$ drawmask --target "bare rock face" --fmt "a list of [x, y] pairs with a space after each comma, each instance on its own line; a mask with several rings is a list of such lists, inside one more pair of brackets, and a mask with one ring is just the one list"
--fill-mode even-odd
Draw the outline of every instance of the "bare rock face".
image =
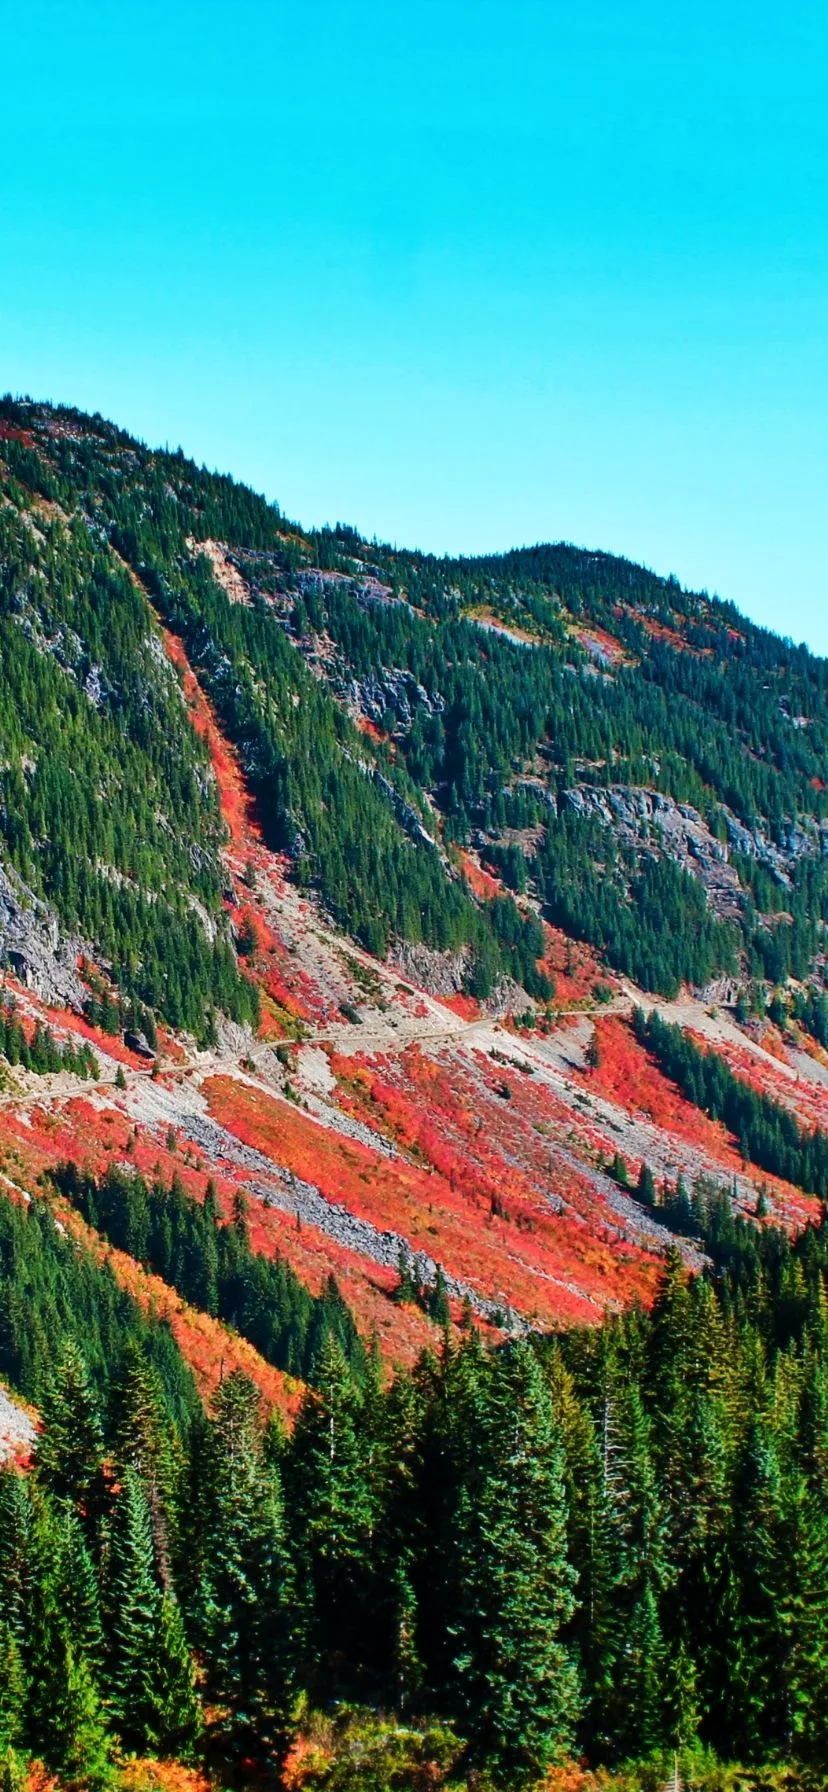
[[0, 961], [27, 987], [50, 1006], [82, 1009], [85, 992], [76, 968], [79, 956], [92, 953], [89, 944], [78, 937], [62, 934], [56, 915], [0, 862]]
[[[469, 948], [440, 952], [422, 945], [397, 942], [387, 960], [406, 978], [430, 995], [438, 998], [455, 996], [464, 992], [469, 968]], [[523, 988], [510, 977], [502, 977], [482, 1005], [483, 1011], [496, 1020], [512, 1014], [522, 1014], [537, 1007]]]
[[822, 821], [818, 826], [804, 827], [791, 821], [781, 828], [777, 842], [772, 841], [759, 826], [749, 829], [730, 812], [724, 810], [730, 846], [745, 856], [757, 859], [774, 872], [782, 884], [789, 884], [792, 871], [798, 861], [805, 857], [818, 855], [828, 857], [828, 823]]
[[19, 1455], [28, 1455], [34, 1444], [36, 1433], [34, 1422], [8, 1391], [0, 1384], [0, 1464], [12, 1460]]
[[248, 1023], [238, 1023], [223, 1015], [218, 1015], [216, 1023], [217, 1041], [217, 1051], [223, 1056], [241, 1058], [247, 1055], [255, 1041], [253, 1030]]
[[649, 848], [664, 852], [695, 876], [704, 887], [712, 908], [723, 918], [737, 919], [744, 906], [744, 894], [730, 856], [733, 851], [762, 862], [778, 879], [781, 891], [790, 886], [796, 863], [804, 857], [828, 856], [828, 823], [808, 828], [790, 822], [781, 832], [778, 844], [770, 840], [760, 827], [748, 828], [725, 805], [719, 805], [727, 834], [727, 842], [715, 838], [697, 808], [650, 789], [623, 785], [601, 786], [579, 785], [565, 791], [565, 802], [580, 815], [595, 817], [621, 840], [639, 850]]
[[697, 809], [656, 791], [644, 788], [618, 785], [605, 787], [578, 786], [565, 792], [566, 801], [578, 814], [595, 816], [621, 840], [639, 851], [649, 849], [663, 853], [681, 865], [701, 883], [714, 910], [723, 918], [736, 918], [744, 905], [737, 873], [729, 862], [728, 848], [711, 833]]
[[197, 542], [190, 538], [187, 545], [192, 552], [201, 554], [208, 559], [215, 579], [225, 592], [231, 603], [239, 604], [249, 607], [251, 602], [250, 594], [235, 562], [229, 552], [225, 543], [207, 539]]
[[354, 714], [365, 716], [379, 726], [388, 715], [393, 716], [397, 724], [408, 727], [417, 711], [429, 716], [441, 713], [445, 706], [444, 699], [439, 695], [432, 697], [409, 670], [391, 667], [382, 669], [381, 674], [368, 675], [361, 679], [353, 677], [342, 683], [342, 694]]
[[537, 1004], [527, 994], [525, 990], [512, 978], [504, 977], [497, 984], [489, 997], [481, 1004], [485, 1013], [496, 1019], [502, 1019], [514, 1014], [524, 1014], [528, 1011], [535, 1012]]
[[[463, 990], [468, 966], [468, 949], [440, 952], [424, 945], [399, 942], [392, 950], [388, 962], [404, 976], [424, 990], [428, 994], [439, 997], [456, 995]], [[526, 1006], [525, 994], [522, 1005]]]

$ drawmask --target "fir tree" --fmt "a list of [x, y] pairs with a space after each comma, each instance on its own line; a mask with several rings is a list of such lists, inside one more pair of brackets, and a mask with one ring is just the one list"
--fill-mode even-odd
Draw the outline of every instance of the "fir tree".
[[203, 1725], [196, 1689], [195, 1663], [187, 1642], [179, 1606], [170, 1592], [164, 1592], [159, 1609], [153, 1660], [153, 1700], [155, 1715], [154, 1723], [161, 1753], [183, 1759], [189, 1759], [200, 1736]]
[[58, 1772], [69, 1792], [95, 1792], [110, 1785], [113, 1779], [107, 1724], [90, 1669], [83, 1656], [75, 1654], [68, 1642], [64, 1642], [59, 1660], [55, 1661], [50, 1683], [54, 1707], [50, 1729], [53, 1740], [50, 1748], [43, 1749], [46, 1759]]
[[24, 1735], [27, 1688], [26, 1678], [20, 1646], [12, 1628], [5, 1620], [0, 1619], [0, 1760], [6, 1752], [20, 1745]]
[[780, 1669], [785, 1705], [785, 1739], [798, 1755], [812, 1762], [824, 1760], [828, 1749], [828, 1522], [820, 1488], [809, 1482], [803, 1474], [792, 1467], [784, 1493], [783, 1548], [785, 1568], [774, 1624], [783, 1644]]
[[462, 1569], [457, 1611], [447, 1616], [454, 1643], [454, 1673], [459, 1716], [477, 1752], [506, 1784], [536, 1778], [571, 1742], [578, 1711], [577, 1678], [559, 1634], [574, 1612], [574, 1575], [566, 1553], [566, 1518], [561, 1445], [539, 1368], [529, 1346], [519, 1343], [496, 1372], [487, 1440], [489, 1460], [480, 1484], [469, 1483], [462, 1491], [456, 1520], [461, 1537]]
[[786, 1680], [782, 1668], [790, 1642], [779, 1623], [787, 1605], [785, 1589], [789, 1566], [784, 1549], [782, 1476], [775, 1444], [766, 1424], [755, 1420], [747, 1440], [736, 1489], [737, 1534], [736, 1543], [740, 1593], [733, 1666], [740, 1672], [731, 1678], [731, 1697], [737, 1724], [736, 1740], [747, 1759], [757, 1759], [769, 1741], [778, 1746], [785, 1741], [789, 1727]]
[[451, 1324], [451, 1313], [445, 1277], [442, 1267], [438, 1264], [434, 1286], [429, 1295], [428, 1304], [429, 1316], [443, 1329]]
[[605, 1392], [601, 1431], [603, 1522], [610, 1539], [611, 1578], [609, 1600], [609, 1629], [612, 1639], [611, 1689], [604, 1705], [605, 1722], [622, 1753], [647, 1754], [662, 1741], [663, 1679], [666, 1655], [661, 1618], [662, 1594], [671, 1579], [663, 1507], [652, 1458], [651, 1427], [637, 1386], [624, 1385], [619, 1365], [613, 1365], [613, 1374]]
[[104, 1657], [104, 1640], [98, 1576], [77, 1515], [71, 1506], [57, 1512], [55, 1534], [59, 1552], [56, 1561], [58, 1596], [66, 1624], [69, 1640], [75, 1655], [84, 1659], [99, 1686]]
[[69, 1618], [62, 1604], [60, 1520], [41, 1495], [37, 1502], [32, 1528], [32, 1586], [28, 1614], [26, 1657], [29, 1691], [27, 1722], [27, 1744], [57, 1773], [70, 1789], [104, 1786], [109, 1777], [109, 1752], [106, 1720], [95, 1685], [92, 1668], [79, 1647], [72, 1647]]
[[100, 1518], [105, 1495], [103, 1476], [104, 1440], [99, 1408], [81, 1352], [70, 1339], [64, 1346], [43, 1403], [43, 1423], [36, 1450], [36, 1465], [40, 1481], [53, 1495], [72, 1501], [89, 1523], [94, 1525]]
[[163, 1598], [156, 1572], [150, 1517], [145, 1495], [135, 1468], [127, 1467], [112, 1516], [107, 1587], [108, 1642], [107, 1685], [112, 1718], [126, 1746], [144, 1750], [157, 1748], [161, 1739], [158, 1678], [158, 1643]]
[[194, 1613], [205, 1660], [210, 1694], [222, 1713], [220, 1728], [233, 1752], [253, 1752], [273, 1762], [281, 1758], [290, 1736], [293, 1695], [293, 1666], [289, 1622], [289, 1583], [277, 1469], [265, 1461], [256, 1391], [243, 1375], [235, 1373], [222, 1384], [216, 1397], [214, 1417], [199, 1449], [200, 1490], [197, 1505], [198, 1534], [194, 1541], [199, 1574]]
[[36, 1570], [34, 1550], [32, 1505], [30, 1491], [21, 1475], [7, 1467], [0, 1469], [0, 1611], [3, 1623], [24, 1659], [30, 1633], [30, 1606]]
[[642, 1161], [637, 1182], [636, 1189], [637, 1198], [648, 1208], [653, 1208], [656, 1204], [656, 1190], [655, 1179], [649, 1165]]
[[157, 1373], [148, 1362], [145, 1353], [135, 1341], [130, 1341], [125, 1350], [112, 1390], [110, 1402], [110, 1430], [113, 1458], [118, 1474], [123, 1477], [127, 1469], [132, 1469], [140, 1480], [150, 1515], [156, 1569], [163, 1585], [168, 1587], [171, 1575], [171, 1520], [176, 1521], [182, 1465], [170, 1421], [164, 1409], [163, 1394]]
[[307, 1649], [323, 1687], [335, 1681], [334, 1661], [344, 1653], [357, 1662], [365, 1658], [369, 1628], [368, 1604], [372, 1590], [371, 1541], [377, 1517], [367, 1470], [365, 1442], [360, 1423], [360, 1402], [337, 1341], [326, 1338], [318, 1370], [318, 1393], [307, 1397], [300, 1410], [286, 1464], [291, 1523], [299, 1569], [299, 1593], [304, 1608]]

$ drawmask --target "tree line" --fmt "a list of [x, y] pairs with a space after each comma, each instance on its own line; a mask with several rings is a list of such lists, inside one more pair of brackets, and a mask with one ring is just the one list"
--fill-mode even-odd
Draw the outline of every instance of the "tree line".
[[[5, 855], [27, 888], [52, 903], [65, 927], [83, 934], [110, 964], [125, 995], [156, 1010], [170, 1023], [208, 1037], [211, 1011], [219, 1009], [245, 1021], [258, 1015], [256, 990], [238, 970], [221, 904], [223, 877], [218, 855], [223, 833], [214, 785], [207, 775], [206, 751], [189, 723], [172, 670], [167, 667], [144, 595], [104, 542], [76, 513], [66, 521], [40, 516], [32, 529], [32, 490], [19, 487], [0, 512], [0, 650], [4, 667], [0, 705], [0, 831]], [[80, 497], [75, 490], [68, 507], [74, 512]]]
[[[358, 1381], [330, 1331], [291, 1435], [261, 1414], [255, 1390], [238, 1374], [223, 1382], [209, 1412], [174, 1400], [142, 1333], [122, 1338], [103, 1377], [90, 1372], [76, 1338], [57, 1345], [40, 1395], [44, 1420], [31, 1475], [0, 1478], [0, 1740], [20, 1753], [37, 1751], [68, 1785], [104, 1785], [123, 1749], [160, 1752], [275, 1775], [304, 1709], [345, 1701], [380, 1708], [414, 1732], [428, 1714], [453, 1727], [466, 1765], [505, 1787], [531, 1782], [574, 1749], [607, 1764], [706, 1747], [746, 1763], [792, 1760], [819, 1774], [828, 1766], [828, 1526], [822, 1494], [828, 1456], [826, 1235], [811, 1228], [793, 1242], [776, 1229], [720, 1218], [714, 1264], [692, 1279], [669, 1253], [652, 1308], [610, 1317], [599, 1327], [486, 1348], [471, 1329], [384, 1383], [372, 1356]], [[43, 1243], [57, 1238], [48, 1210], [15, 1219]]]
[[19, 1066], [38, 1075], [69, 1071], [83, 1078], [97, 1079], [99, 1074], [97, 1056], [86, 1042], [75, 1044], [71, 1039], [60, 1045], [49, 1027], [38, 1020], [30, 1036], [25, 1032], [14, 1002], [5, 997], [0, 1002], [0, 1054], [11, 1067]]
[[331, 1274], [323, 1291], [315, 1298], [281, 1255], [271, 1259], [251, 1247], [245, 1196], [237, 1193], [231, 1223], [222, 1223], [214, 1183], [209, 1180], [202, 1202], [187, 1193], [176, 1175], [169, 1186], [111, 1166], [99, 1181], [70, 1162], [57, 1167], [51, 1180], [96, 1231], [173, 1287], [194, 1307], [223, 1320], [254, 1345], [267, 1361], [302, 1380], [313, 1383], [325, 1338], [335, 1337], [352, 1374], [360, 1381], [366, 1370], [366, 1355], [353, 1318]]
[[748, 1161], [822, 1199], [828, 1198], [828, 1134], [816, 1127], [806, 1131], [790, 1111], [737, 1077], [718, 1054], [702, 1050], [679, 1026], [664, 1021], [654, 1010], [648, 1017], [639, 1008], [633, 1017], [636, 1036], [686, 1097], [712, 1118], [723, 1122], [738, 1140], [743, 1157]]

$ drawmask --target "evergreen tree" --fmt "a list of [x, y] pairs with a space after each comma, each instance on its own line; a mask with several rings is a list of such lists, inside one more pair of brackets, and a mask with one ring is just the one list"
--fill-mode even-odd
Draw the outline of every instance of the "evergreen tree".
[[612, 1507], [606, 1493], [612, 1452], [610, 1414], [605, 1401], [602, 1406], [600, 1427], [575, 1390], [575, 1379], [556, 1346], [545, 1366], [554, 1412], [564, 1446], [568, 1555], [577, 1576], [577, 1605], [568, 1633], [584, 1697], [584, 1726], [591, 1745], [607, 1747], [606, 1707], [615, 1687], [617, 1652], [617, 1629], [612, 1599], [615, 1547]]
[[782, 1477], [774, 1441], [766, 1425], [757, 1419], [751, 1427], [736, 1487], [737, 1538], [736, 1543], [740, 1590], [734, 1667], [739, 1671], [731, 1679], [731, 1695], [737, 1743], [746, 1759], [758, 1759], [769, 1741], [778, 1746], [785, 1742], [789, 1729], [786, 1678], [783, 1667], [791, 1640], [783, 1628], [787, 1604], [785, 1588], [789, 1566], [784, 1551], [783, 1501]]
[[62, 1604], [60, 1519], [42, 1495], [36, 1497], [31, 1533], [32, 1571], [26, 1641], [26, 1663], [29, 1688], [26, 1742], [57, 1773], [69, 1788], [98, 1788], [109, 1780], [109, 1751], [106, 1720], [96, 1688], [92, 1668], [80, 1648], [72, 1646], [70, 1620]]
[[18, 1746], [23, 1741], [27, 1690], [26, 1679], [20, 1646], [11, 1626], [7, 1621], [0, 1619], [0, 1761], [6, 1752]]
[[828, 1741], [828, 1520], [819, 1486], [810, 1481], [794, 1460], [783, 1470], [780, 1487], [778, 1596], [773, 1621], [773, 1647], [776, 1659], [777, 1694], [784, 1745], [809, 1761], [823, 1759]]
[[167, 1752], [183, 1742], [188, 1748], [199, 1729], [194, 1696], [194, 1675], [177, 1606], [171, 1594], [163, 1595], [157, 1571], [149, 1506], [136, 1469], [127, 1467], [112, 1519], [107, 1597], [109, 1624], [108, 1688], [113, 1719], [124, 1742], [131, 1747]]
[[442, 1267], [438, 1265], [433, 1289], [429, 1292], [428, 1309], [431, 1318], [443, 1328], [451, 1324], [451, 1313], [445, 1277]]
[[567, 1559], [562, 1450], [540, 1370], [528, 1344], [517, 1344], [495, 1371], [487, 1440], [488, 1461], [481, 1482], [463, 1487], [457, 1513], [462, 1565], [457, 1609], [446, 1615], [454, 1646], [454, 1682], [459, 1715], [476, 1751], [506, 1785], [536, 1778], [571, 1742], [578, 1711], [576, 1677], [559, 1633], [574, 1613], [574, 1573]]
[[614, 1408], [611, 1419], [605, 1416], [602, 1428], [603, 1485], [612, 1540], [613, 1579], [610, 1601], [615, 1631], [615, 1654], [609, 1724], [621, 1753], [647, 1754], [662, 1741], [666, 1654], [661, 1617], [662, 1595], [671, 1578], [662, 1500], [651, 1456], [651, 1429], [637, 1386], [616, 1385], [609, 1396]]
[[127, 1745], [139, 1748], [156, 1746], [158, 1717], [155, 1693], [154, 1663], [161, 1608], [161, 1589], [157, 1578], [149, 1513], [143, 1489], [135, 1469], [127, 1466], [114, 1509], [111, 1526], [107, 1588], [108, 1648], [107, 1679], [113, 1720]]
[[358, 1666], [370, 1652], [370, 1601], [372, 1594], [372, 1540], [377, 1516], [367, 1467], [366, 1440], [360, 1422], [362, 1405], [337, 1342], [329, 1336], [323, 1346], [318, 1373], [318, 1393], [308, 1396], [301, 1406], [285, 1467], [291, 1527], [297, 1557], [299, 1598], [304, 1614], [305, 1645], [322, 1689], [337, 1685], [337, 1660], [349, 1659]]
[[374, 1614], [376, 1637], [376, 1662], [385, 1666], [391, 1697], [400, 1711], [405, 1712], [422, 1687], [424, 1667], [420, 1658], [419, 1615], [415, 1581], [418, 1562], [425, 1552], [424, 1516], [417, 1482], [424, 1408], [421, 1389], [411, 1376], [397, 1376], [382, 1404], [382, 1451], [376, 1478], [382, 1480], [375, 1545], [377, 1569], [377, 1592]]
[[116, 1471], [121, 1478], [131, 1468], [140, 1480], [150, 1515], [156, 1569], [164, 1586], [170, 1584], [172, 1539], [170, 1535], [170, 1520], [175, 1524], [183, 1466], [172, 1426], [165, 1410], [159, 1378], [137, 1341], [131, 1339], [127, 1345], [111, 1392], [109, 1428]]
[[30, 1635], [29, 1615], [35, 1572], [32, 1505], [30, 1493], [22, 1477], [9, 1468], [0, 1468], [0, 1611], [3, 1623], [25, 1661]]
[[202, 1441], [198, 1458], [197, 1534], [192, 1540], [198, 1568], [194, 1615], [204, 1656], [210, 1693], [221, 1714], [219, 1727], [229, 1748], [236, 1753], [254, 1753], [272, 1762], [280, 1760], [291, 1735], [294, 1690], [293, 1655], [289, 1626], [290, 1592], [277, 1468], [265, 1460], [256, 1391], [243, 1375], [235, 1373], [223, 1382], [216, 1397], [214, 1417]]
[[[53, 1708], [43, 1752], [48, 1763], [58, 1771], [62, 1783], [72, 1792], [95, 1792], [110, 1785], [113, 1779], [109, 1742], [105, 1717], [89, 1667], [82, 1655], [76, 1655], [64, 1637], [52, 1661], [49, 1682]], [[43, 1746], [42, 1732], [37, 1744]]]
[[100, 1690], [100, 1678], [104, 1660], [104, 1640], [98, 1576], [77, 1515], [71, 1507], [65, 1507], [56, 1514], [56, 1540], [59, 1550], [56, 1567], [59, 1604], [65, 1619], [70, 1644], [76, 1656], [84, 1658]]
[[183, 1759], [189, 1759], [202, 1731], [202, 1718], [197, 1696], [195, 1664], [187, 1642], [181, 1613], [176, 1600], [170, 1592], [164, 1592], [161, 1598], [153, 1659], [153, 1697], [161, 1753]]
[[71, 1339], [64, 1346], [43, 1403], [43, 1421], [36, 1452], [36, 1465], [40, 1481], [53, 1495], [71, 1501], [92, 1526], [100, 1519], [105, 1496], [103, 1476], [104, 1440], [99, 1408], [81, 1352]]
[[648, 1208], [653, 1208], [656, 1204], [656, 1190], [655, 1179], [649, 1166], [646, 1162], [642, 1162], [637, 1182], [636, 1189], [637, 1198]]

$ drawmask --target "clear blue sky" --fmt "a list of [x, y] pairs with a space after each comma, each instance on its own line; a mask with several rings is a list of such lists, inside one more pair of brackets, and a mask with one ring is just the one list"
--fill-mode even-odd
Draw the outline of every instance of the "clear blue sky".
[[251, 481], [304, 523], [341, 519], [406, 545], [470, 552], [559, 537], [621, 552], [733, 599], [755, 617], [828, 653], [828, 8], [819, 3], [724, 0], [321, 0], [0, 0], [3, 101], [0, 167], [0, 386], [101, 410], [153, 443], [167, 441]]

